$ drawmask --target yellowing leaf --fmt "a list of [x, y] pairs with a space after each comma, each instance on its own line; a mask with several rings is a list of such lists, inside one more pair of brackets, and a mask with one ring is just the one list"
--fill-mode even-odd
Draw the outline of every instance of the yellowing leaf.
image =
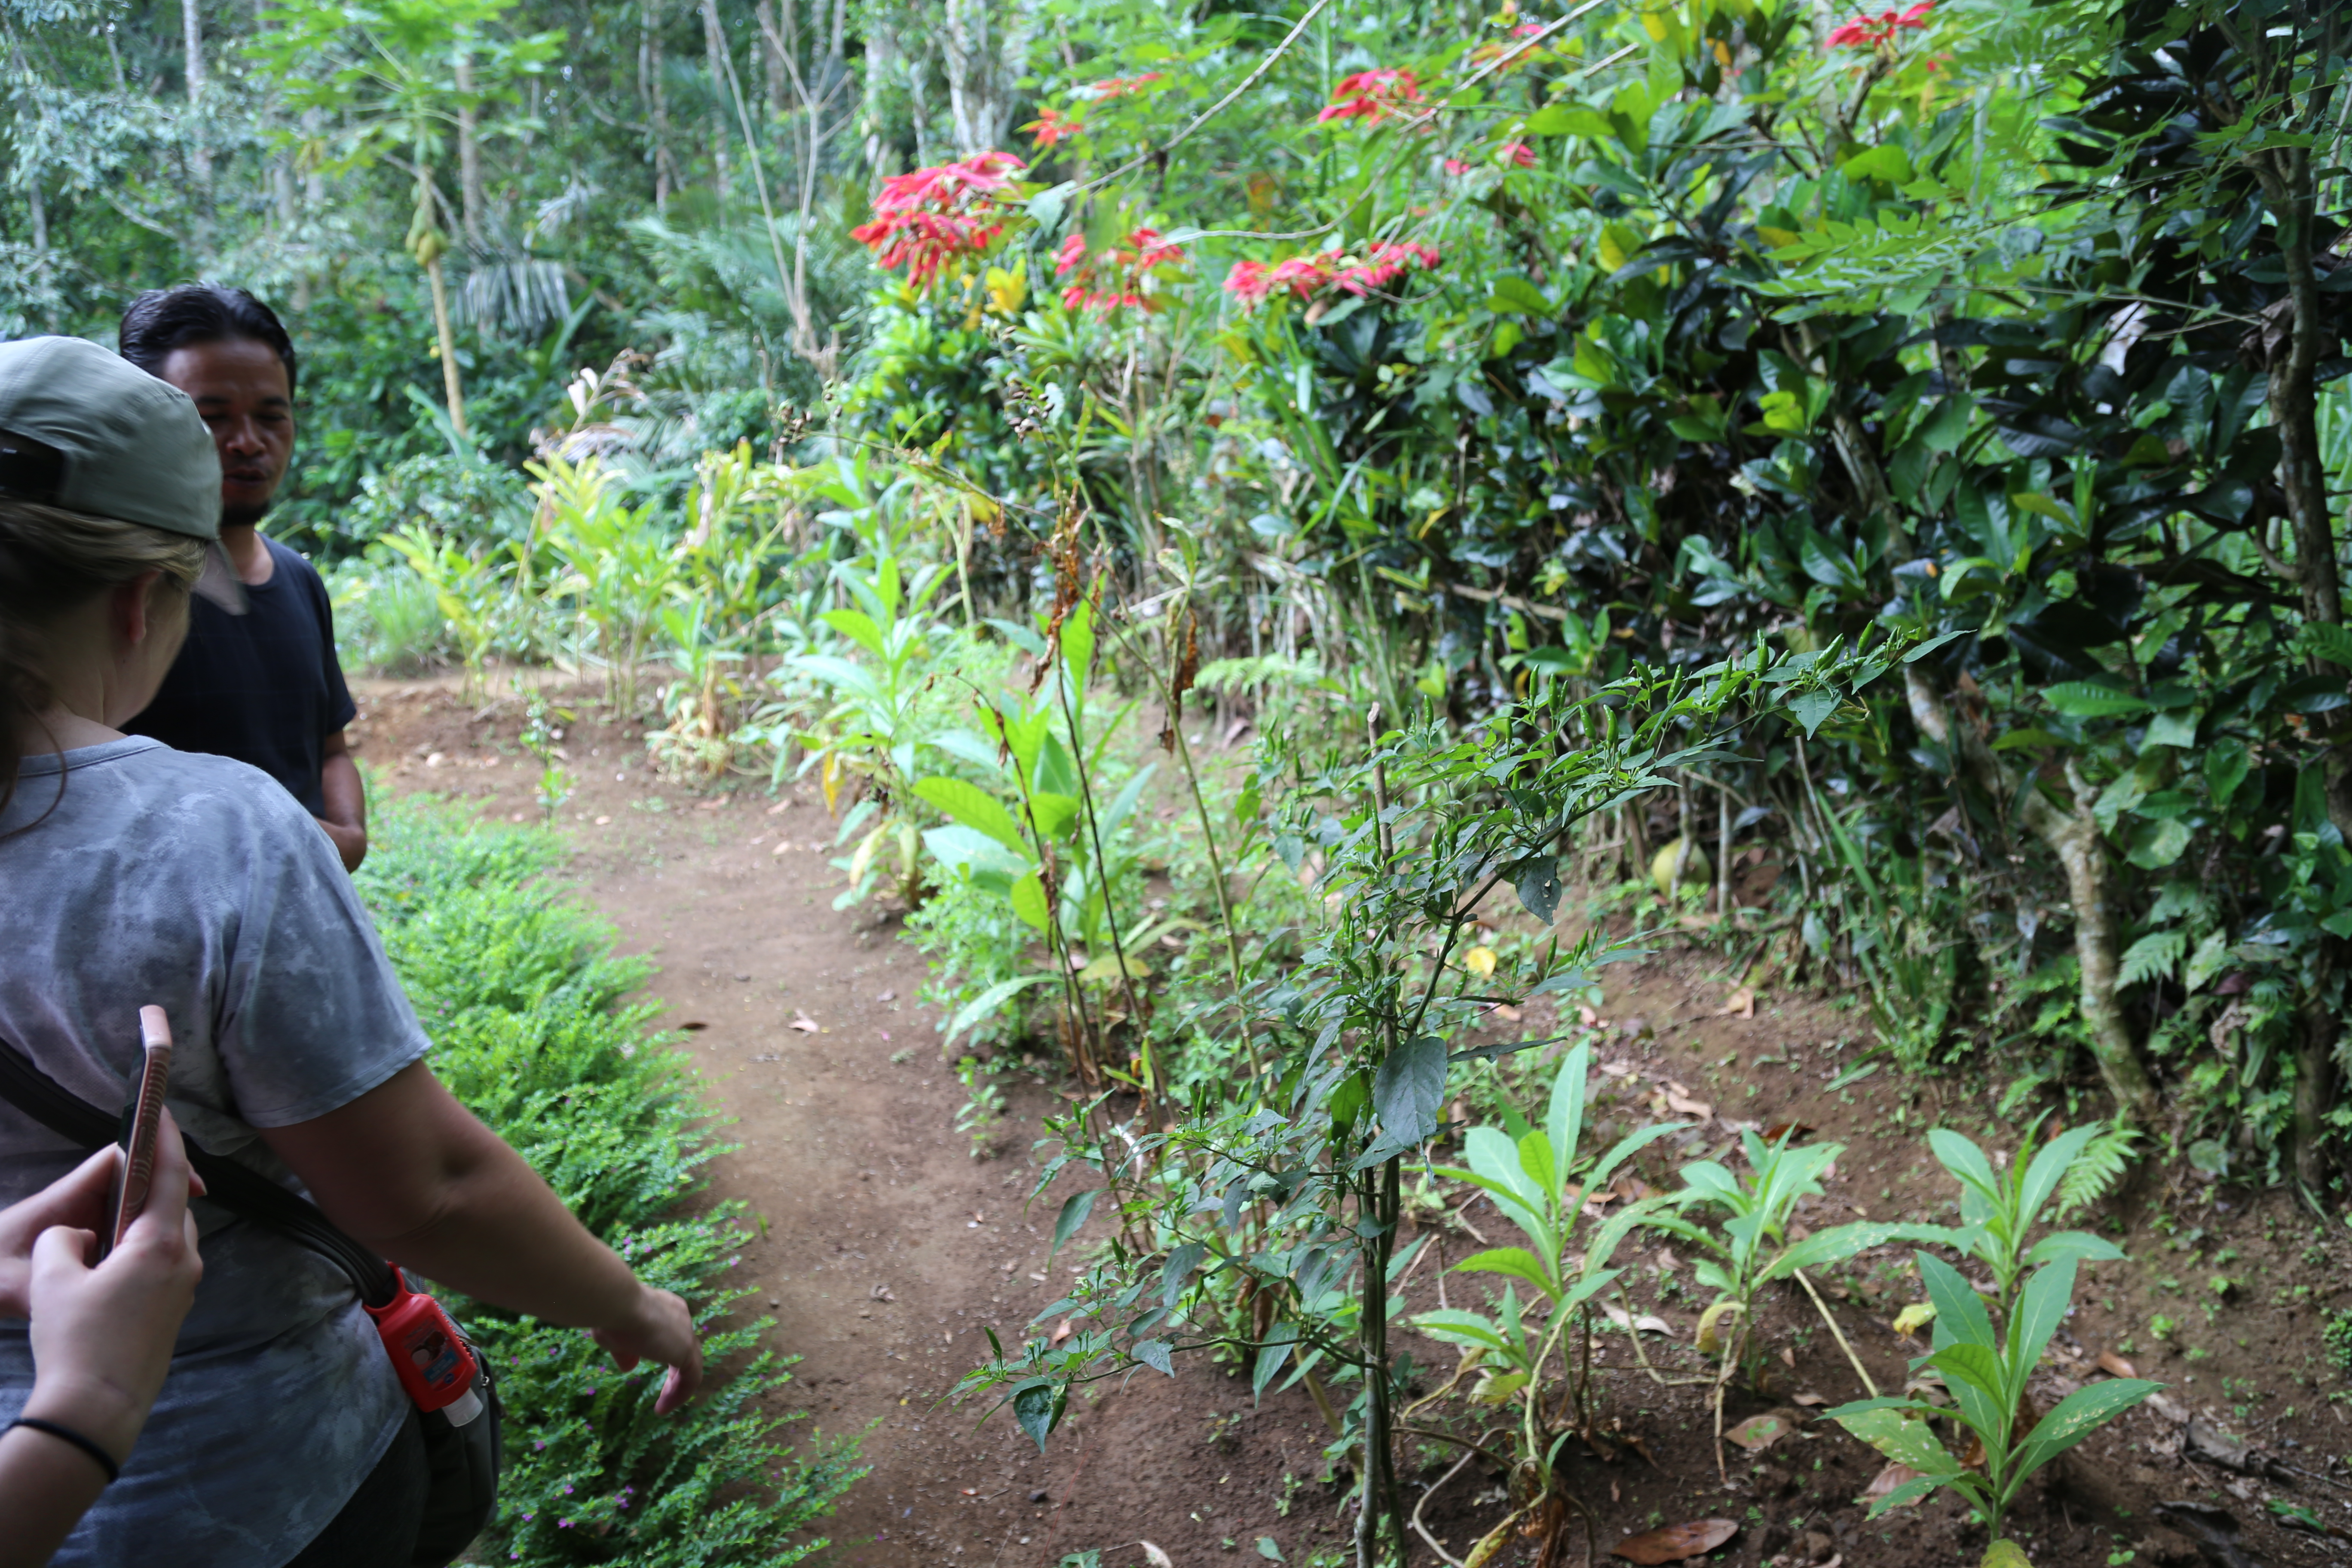
[[1756, 227], [1757, 234], [1773, 247], [1781, 247], [1795, 245], [1800, 240], [1800, 235], [1795, 231], [1759, 224]]
[[1937, 1308], [1930, 1302], [1919, 1302], [1906, 1307], [1894, 1318], [1893, 1326], [1897, 1334], [1911, 1336], [1933, 1322], [1937, 1316]]
[[1024, 267], [1011, 270], [991, 266], [986, 271], [984, 282], [990, 309], [994, 313], [1008, 317], [1017, 314], [1026, 298], [1027, 285]]
[[1465, 967], [1472, 973], [1482, 980], [1491, 976], [1496, 967], [1497, 956], [1492, 949], [1484, 945], [1470, 948], [1464, 955]]
[[842, 774], [839, 754], [829, 750], [824, 755], [821, 770], [821, 783], [828, 813], [837, 814], [837, 800]]
[[1707, 1354], [1719, 1354], [1724, 1347], [1721, 1336], [1726, 1320], [1740, 1314], [1744, 1309], [1736, 1301], [1727, 1300], [1717, 1302], [1706, 1309], [1699, 1320], [1696, 1342], [1697, 1349]]
[[2030, 1560], [2021, 1547], [2011, 1541], [2002, 1540], [1992, 1543], [1981, 1562], [1980, 1568], [2032, 1568]]
[[1622, 268], [1643, 243], [1640, 235], [1629, 225], [1620, 222], [1612, 222], [1604, 226], [1600, 237], [1598, 247], [1602, 265], [1607, 271], [1613, 273]]

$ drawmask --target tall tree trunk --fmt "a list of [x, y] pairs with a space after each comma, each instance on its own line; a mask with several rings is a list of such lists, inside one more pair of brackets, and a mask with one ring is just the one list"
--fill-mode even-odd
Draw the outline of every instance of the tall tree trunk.
[[[2339, 566], [2316, 417], [2315, 369], [2329, 337], [2315, 272], [2315, 219], [2317, 195], [2308, 148], [2292, 145], [2257, 155], [2253, 167], [2273, 216], [2289, 293], [2284, 331], [2266, 342], [2268, 410], [2282, 444], [2277, 473], [2294, 537], [2294, 571], [2305, 624], [2340, 626], [2343, 618]], [[2293, 1128], [2295, 1173], [2306, 1189], [2316, 1194], [2325, 1184], [2326, 1119], [2337, 1094], [2336, 1057], [2341, 1032], [2331, 993], [2352, 944], [2322, 934], [2296, 1034]], [[2341, 710], [2322, 717], [2315, 728], [2331, 742], [2323, 763], [2326, 815], [2340, 835], [2352, 843], [2352, 727]], [[2311, 671], [2342, 680], [2344, 671], [2315, 658]]]
[[[755, 16], [761, 45], [758, 52], [761, 64], [763, 125], [772, 125], [787, 112], [792, 102], [783, 53], [787, 34], [779, 25], [773, 0], [756, 0]], [[787, 0], [787, 13], [792, 9]]]
[[948, 87], [952, 131], [958, 152], [965, 157], [999, 147], [1010, 129], [1014, 85], [1020, 74], [1031, 22], [1020, 0], [946, 0], [940, 13], [940, 39]]
[[209, 189], [213, 173], [203, 114], [208, 78], [204, 48], [200, 0], [182, 0], [185, 89], [191, 111], [190, 168], [199, 187]]
[[457, 144], [460, 179], [461, 219], [465, 237], [470, 248], [478, 254], [484, 249], [484, 197], [480, 165], [472, 62], [469, 44], [461, 44], [455, 61], [455, 83], [458, 98], [457, 119]]
[[651, 157], [654, 167], [654, 198], [657, 215], [666, 216], [667, 201], [677, 183], [677, 171], [670, 148], [662, 35], [664, 0], [643, 0], [638, 68], [640, 94], [650, 130]]
[[469, 435], [466, 417], [459, 369], [455, 355], [454, 335], [440, 258], [437, 251], [429, 255], [425, 264], [430, 286], [447, 408], [453, 427], [461, 437]]
[[2118, 999], [2119, 953], [2113, 903], [2113, 872], [2092, 805], [2095, 792], [2070, 760], [2066, 771], [2068, 805], [2054, 804], [2038, 784], [2022, 791], [2000, 759], [1965, 721], [1956, 721], [1945, 700], [1916, 666], [1904, 667], [1907, 705], [1916, 727], [1941, 746], [1980, 788], [1997, 801], [2016, 799], [2021, 824], [2053, 850], [2067, 880], [2079, 973], [2079, 1003], [2095, 1061], [2121, 1116], [2145, 1128], [2155, 1125], [2160, 1108], [2156, 1089]]
[[710, 83], [712, 101], [711, 141], [714, 187], [722, 209], [730, 194], [728, 47], [714, 0], [701, 0], [700, 10], [706, 46], [706, 61]]

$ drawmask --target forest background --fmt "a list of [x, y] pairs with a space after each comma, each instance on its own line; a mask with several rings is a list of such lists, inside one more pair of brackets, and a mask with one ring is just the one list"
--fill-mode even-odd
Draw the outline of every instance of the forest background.
[[[599, 671], [667, 769], [709, 778], [815, 769], [841, 817], [845, 899], [896, 897], [935, 957], [982, 1125], [993, 1051], [1048, 1047], [1161, 1134], [1215, 1126], [1224, 1086], [1362, 1037], [1322, 1126], [1370, 1134], [1414, 1046], [1315, 933], [1334, 915], [1305, 886], [1372, 841], [1353, 876], [1400, 902], [1381, 973], [1444, 975], [1459, 1009], [1412, 1014], [1438, 1035], [1585, 973], [1402, 883], [1387, 770], [1413, 776], [1428, 842], [1496, 873], [1548, 927], [1568, 882], [1621, 892], [1602, 923], [1674, 905], [1693, 941], [1868, 997], [1879, 1049], [1906, 1070], [1992, 1076], [2003, 1111], [2117, 1120], [2206, 1174], [2339, 1194], [2352, 1133], [2343, 994], [2352, 955], [2352, 651], [2340, 584], [2352, 468], [2343, 16], [2290, 0], [1938, 0], [1878, 15], [1759, 0], [1577, 5], [1086, 0], [0, 1], [8, 99], [0, 331], [110, 334], [135, 291], [194, 276], [246, 285], [281, 310], [303, 352], [298, 470], [272, 527], [329, 570], [352, 658], [383, 668], [549, 663]], [[1196, 820], [1147, 843], [1152, 724]], [[1265, 736], [1247, 762], [1196, 765], [1201, 704]], [[559, 718], [538, 716], [549, 812], [564, 798]]]

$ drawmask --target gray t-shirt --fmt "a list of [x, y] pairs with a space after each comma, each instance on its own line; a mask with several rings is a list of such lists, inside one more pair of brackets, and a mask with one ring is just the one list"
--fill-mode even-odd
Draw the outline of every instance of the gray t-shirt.
[[[16, 798], [0, 816], [0, 1033], [68, 1091], [110, 1110], [126, 1100], [140, 1060], [138, 1007], [159, 1003], [170, 1018], [176, 1045], [168, 1102], [181, 1128], [205, 1150], [236, 1157], [300, 1191], [254, 1131], [305, 1121], [349, 1103], [424, 1055], [428, 1044], [330, 842], [292, 797], [252, 766], [134, 738], [68, 752], [61, 795], [58, 757], [27, 759]], [[132, 1457], [54, 1560], [62, 1568], [153, 1563], [159, 1551], [184, 1568], [278, 1568], [309, 1542], [349, 1500], [388, 1446], [408, 1407], [384, 1351], [344, 1275], [278, 1233], [198, 1200], [205, 1273], [157, 1405]], [[0, 1102], [0, 1204], [16, 1202], [70, 1170], [82, 1155], [5, 1102]], [[34, 1373], [24, 1324], [0, 1321], [0, 1422], [21, 1411]]]

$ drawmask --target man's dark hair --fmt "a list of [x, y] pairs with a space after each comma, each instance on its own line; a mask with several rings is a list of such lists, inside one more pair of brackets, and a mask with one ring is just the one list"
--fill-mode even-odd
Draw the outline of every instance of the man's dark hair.
[[185, 346], [243, 339], [261, 342], [275, 352], [286, 369], [289, 398], [298, 384], [298, 359], [291, 339], [274, 312], [246, 289], [211, 283], [192, 283], [141, 293], [125, 310], [120, 328], [119, 352], [125, 360], [157, 377], [173, 351]]

